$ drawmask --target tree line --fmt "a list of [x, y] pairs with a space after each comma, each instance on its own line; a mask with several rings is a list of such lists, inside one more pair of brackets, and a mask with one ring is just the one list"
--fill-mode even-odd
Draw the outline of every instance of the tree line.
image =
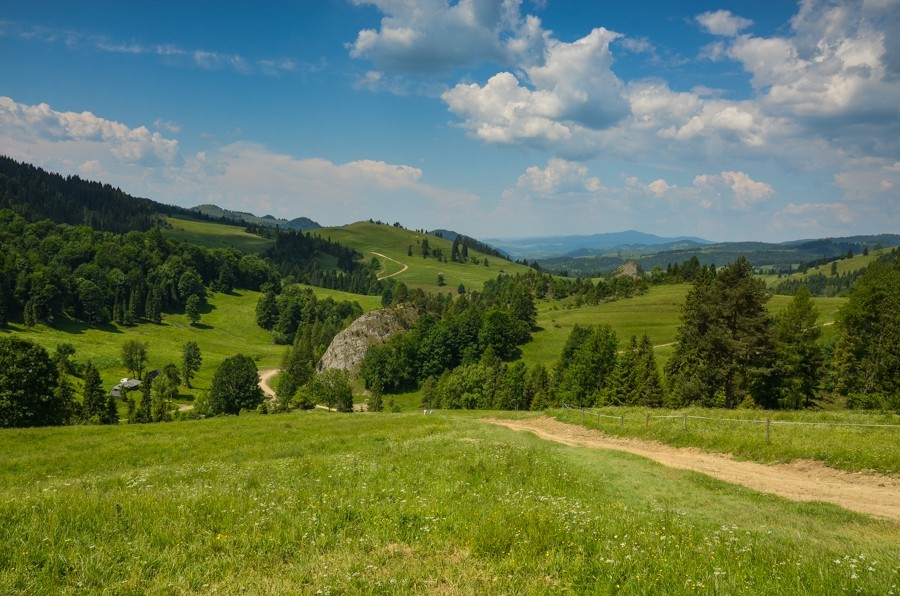
[[143, 321], [159, 323], [163, 313], [182, 312], [192, 295], [202, 304], [206, 299], [206, 287], [226, 293], [238, 288], [258, 290], [264, 283], [278, 281], [278, 273], [266, 261], [255, 255], [245, 255], [234, 249], [223, 248], [209, 249], [164, 238], [157, 227], [144, 232], [132, 231], [124, 235], [95, 231], [88, 227], [53, 223], [45, 220], [31, 223], [9, 210], [0, 211], [0, 326], [20, 315], [27, 326], [41, 322], [50, 324], [61, 317], [69, 317], [90, 324], [103, 325], [113, 321], [121, 325], [131, 325]]

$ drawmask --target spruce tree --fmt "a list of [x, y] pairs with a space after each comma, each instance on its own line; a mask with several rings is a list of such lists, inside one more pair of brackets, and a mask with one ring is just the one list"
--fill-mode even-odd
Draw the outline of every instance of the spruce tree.
[[88, 361], [84, 374], [84, 383], [82, 403], [82, 417], [86, 422], [103, 423], [106, 418], [107, 406], [105, 397], [99, 372], [92, 362]]
[[821, 329], [816, 325], [818, 313], [810, 298], [809, 291], [802, 285], [788, 306], [776, 320], [775, 329], [776, 348], [775, 381], [779, 395], [779, 406], [796, 409], [810, 406], [815, 396], [819, 382], [822, 363], [822, 351], [817, 342], [821, 334]]
[[766, 391], [758, 381], [770, 375], [772, 352], [771, 318], [764, 306], [770, 297], [763, 282], [753, 276], [752, 264], [744, 256], [717, 272], [700, 270], [682, 308], [682, 319], [674, 354], [667, 364], [667, 372], [671, 381], [675, 405], [697, 404], [733, 408], [747, 398], [758, 405], [765, 405]]

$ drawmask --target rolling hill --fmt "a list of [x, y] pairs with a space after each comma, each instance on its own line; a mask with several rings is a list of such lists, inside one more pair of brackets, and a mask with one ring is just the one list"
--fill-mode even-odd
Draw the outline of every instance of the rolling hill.
[[[452, 241], [422, 232], [389, 225], [367, 222], [358, 222], [345, 226], [319, 229], [313, 233], [359, 251], [367, 258], [377, 257], [382, 267], [381, 277], [393, 277], [411, 287], [435, 291], [456, 292], [460, 283], [468, 289], [480, 289], [485, 281], [496, 277], [502, 273], [512, 274], [527, 272], [528, 268], [519, 264], [474, 250], [469, 251], [469, 261], [463, 264], [449, 261], [452, 245]], [[432, 256], [422, 258], [422, 244], [426, 239], [432, 251], [439, 248], [448, 262], [439, 261]], [[437, 283], [439, 272], [444, 274], [445, 285], [442, 290]]]
[[204, 204], [191, 208], [190, 210], [210, 217], [266, 226], [271, 227], [279, 227], [284, 229], [305, 230], [313, 230], [321, 228], [320, 224], [306, 217], [300, 217], [289, 220], [281, 218], [276, 218], [271, 215], [257, 216], [248, 212], [235, 211], [224, 209], [215, 205], [209, 204]]

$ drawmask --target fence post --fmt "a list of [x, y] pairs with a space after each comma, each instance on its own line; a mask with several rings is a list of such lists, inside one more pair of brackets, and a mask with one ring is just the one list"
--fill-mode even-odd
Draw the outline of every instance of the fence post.
[[620, 415], [620, 427], [623, 427], [624, 425], [624, 415]]
[[770, 418], [766, 418], [766, 443], [769, 444], [770, 442], [770, 422], [771, 422]]
[[584, 408], [582, 405], [581, 410], [581, 423], [584, 424], [584, 418], [585, 414], [584, 412]]
[[686, 423], [687, 418], [686, 417], [686, 413], [684, 413], [683, 416], [683, 430], [687, 431], [686, 430], [687, 426], [687, 421]]
[[649, 429], [649, 425], [650, 415], [649, 413], [646, 414], [645, 425], [645, 429]]
[[600, 412], [598, 412], [597, 417], [597, 427], [599, 431], [601, 428], [601, 416]]

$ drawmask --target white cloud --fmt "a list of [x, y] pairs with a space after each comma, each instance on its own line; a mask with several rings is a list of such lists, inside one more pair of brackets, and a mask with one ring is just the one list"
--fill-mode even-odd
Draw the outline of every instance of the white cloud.
[[617, 33], [600, 28], [573, 43], [550, 41], [541, 64], [525, 68], [525, 77], [534, 90], [523, 84], [512, 73], [504, 72], [493, 75], [484, 86], [476, 84], [460, 84], [441, 95], [451, 112], [463, 118], [462, 126], [479, 139], [490, 143], [505, 144], [523, 143], [541, 148], [550, 148], [576, 140], [580, 144], [589, 144], [592, 131], [607, 128], [626, 115], [628, 108], [622, 83], [611, 71], [612, 57], [608, 45], [618, 37]]
[[774, 189], [767, 183], [754, 181], [749, 175], [743, 172], [724, 171], [717, 175], [698, 175], [694, 181], [694, 185], [698, 190], [711, 192], [720, 197], [724, 195], [731, 198], [733, 207], [740, 211], [746, 211], [755, 205], [766, 200], [774, 194]]
[[536, 17], [522, 18], [518, 0], [461, 0], [452, 4], [447, 0], [425, 0], [414, 2], [403, 0], [353, 0], [355, 4], [375, 5], [384, 15], [379, 29], [364, 29], [359, 32], [355, 41], [347, 45], [352, 57], [370, 60], [382, 71], [428, 73], [443, 72], [488, 61], [504, 64], [509, 63], [515, 54], [527, 54], [535, 44], [540, 44], [543, 33]]
[[370, 159], [357, 160], [341, 164], [317, 157], [301, 158], [273, 152], [261, 144], [238, 142], [182, 157], [177, 140], [169, 139], [142, 126], [134, 128], [84, 112], [59, 112], [44, 103], [33, 107], [0, 96], [0, 153], [64, 174], [78, 174], [123, 188], [128, 193], [182, 206], [213, 202], [227, 208], [292, 218], [303, 215], [334, 225], [375, 217], [425, 226], [457, 226], [462, 219], [473, 218], [479, 196], [466, 190], [445, 189], [427, 183], [422, 168]]
[[710, 33], [721, 36], [732, 37], [736, 35], [742, 30], [752, 25], [752, 21], [742, 17], [734, 15], [729, 11], [725, 10], [719, 10], [717, 11], [705, 12], [696, 17], [697, 21]]
[[61, 112], [54, 110], [47, 104], [31, 105], [20, 104], [7, 97], [0, 97], [0, 128], [11, 146], [20, 143], [27, 144], [36, 139], [57, 143], [74, 142], [87, 146], [94, 145], [96, 149], [107, 152], [120, 162], [157, 167], [175, 163], [179, 158], [178, 141], [167, 138], [157, 132], [152, 132], [144, 126], [131, 128], [121, 123], [98, 117], [90, 112]]
[[540, 168], [536, 166], [529, 167], [526, 171], [517, 181], [516, 188], [534, 195], [550, 198], [556, 198], [562, 195], [572, 193], [589, 193], [601, 190], [601, 184], [598, 178], [590, 176], [585, 165], [551, 157], [546, 168]]

